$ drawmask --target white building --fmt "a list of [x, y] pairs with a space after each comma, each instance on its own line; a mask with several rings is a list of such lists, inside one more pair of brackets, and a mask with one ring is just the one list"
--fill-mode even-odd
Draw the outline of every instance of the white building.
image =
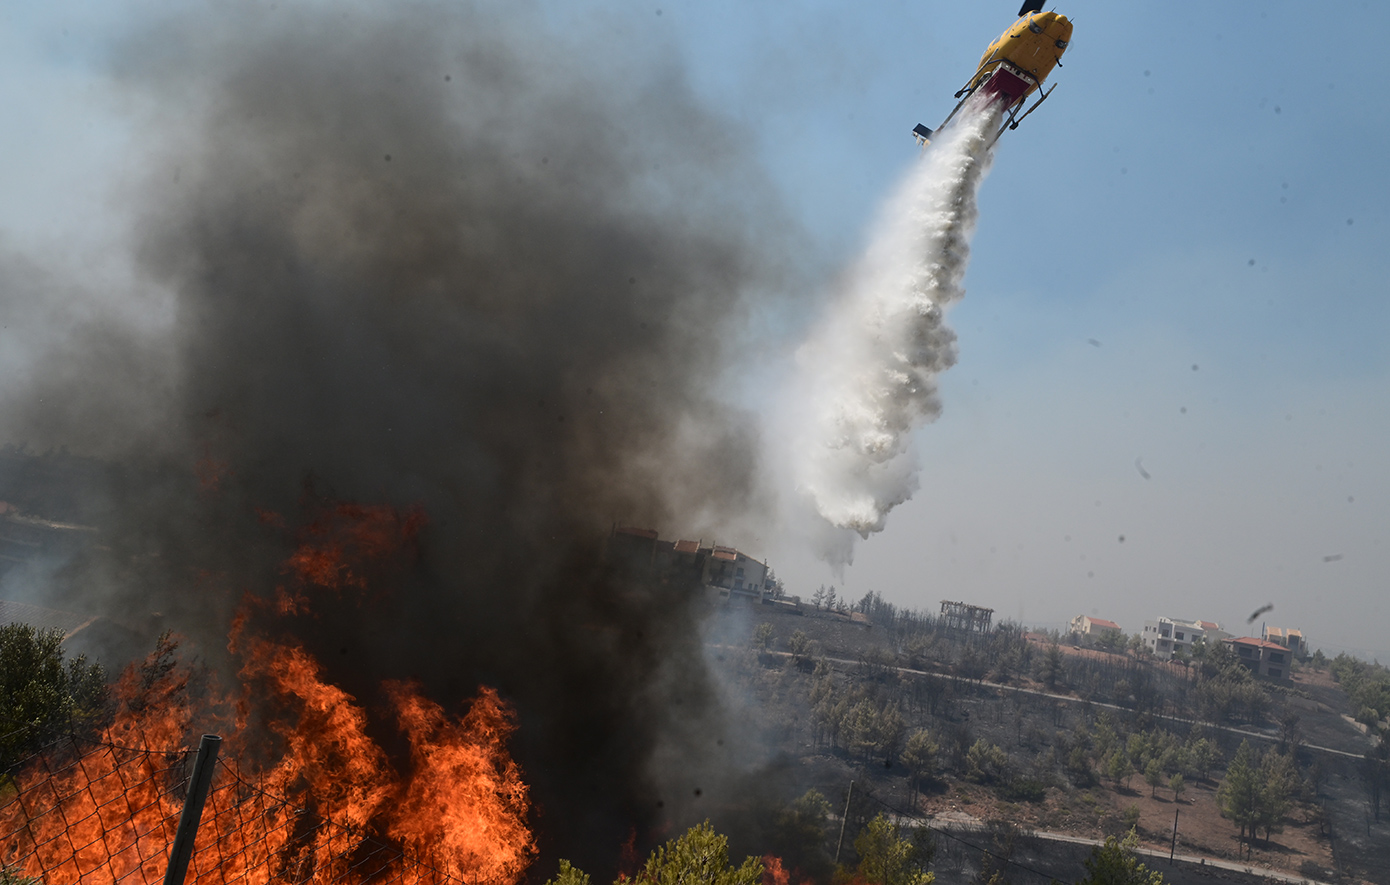
[[706, 585], [719, 591], [720, 595], [748, 598], [759, 600], [771, 594], [772, 587], [767, 564], [750, 557], [734, 548], [711, 545], [705, 567]]
[[1116, 623], [1109, 620], [1082, 615], [1077, 615], [1070, 623], [1070, 632], [1074, 634], [1087, 635], [1098, 635], [1103, 632], [1111, 632], [1123, 634], [1122, 628]]
[[1179, 652], [1190, 655], [1193, 642], [1200, 638], [1209, 647], [1215, 642], [1231, 637], [1218, 623], [1200, 620], [1190, 621], [1161, 617], [1154, 620], [1146, 620], [1141, 635], [1144, 643], [1157, 658], [1164, 660], [1172, 659]]

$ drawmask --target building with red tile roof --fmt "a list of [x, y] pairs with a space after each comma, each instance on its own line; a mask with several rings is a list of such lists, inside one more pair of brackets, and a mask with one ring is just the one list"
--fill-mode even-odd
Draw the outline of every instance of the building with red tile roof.
[[686, 539], [661, 541], [657, 530], [637, 527], [614, 526], [609, 543], [610, 556], [625, 567], [648, 572], [660, 583], [695, 582], [721, 597], [761, 601], [774, 595], [776, 583], [766, 562], [757, 560], [733, 547]]
[[1291, 666], [1293, 656], [1289, 649], [1277, 643], [1252, 637], [1222, 639], [1225, 644], [1229, 646], [1243, 665], [1262, 676], [1286, 681], [1292, 679]]
[[1112, 632], [1123, 633], [1121, 626], [1115, 622], [1109, 620], [1083, 615], [1079, 615], [1070, 622], [1070, 631], [1077, 634], [1088, 635], [1096, 635], [1102, 632]]

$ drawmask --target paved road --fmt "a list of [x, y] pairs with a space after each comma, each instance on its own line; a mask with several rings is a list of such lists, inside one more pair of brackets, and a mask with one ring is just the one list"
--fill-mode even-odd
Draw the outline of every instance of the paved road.
[[[1261, 876], [1294, 885], [1329, 885], [1323, 882], [1295, 874], [1234, 861], [1182, 854], [1174, 854], [1172, 860], [1188, 864], [1211, 867]], [[1025, 830], [1023, 834], [1038, 839], [1099, 847], [1104, 844], [1104, 840], [1053, 832]], [[927, 819], [922, 821], [933, 829], [969, 832], [988, 833], [984, 824], [965, 821], [943, 821]], [[1168, 862], [1170, 856], [1165, 852], [1139, 847], [1135, 852], [1154, 861]]]
[[[1184, 863], [1207, 866], [1261, 876], [1293, 885], [1327, 885], [1321, 882], [1299, 875], [1238, 862], [1200, 856], [1176, 854], [1173, 859]], [[1033, 689], [985, 681], [965, 680], [973, 684], [1003, 691], [1012, 691], [1072, 703], [1087, 703], [1084, 699]], [[1216, 725], [1176, 716], [1155, 714], [1157, 718], [1193, 725], [1198, 724], [1235, 734], [1272, 742], [1278, 742], [1278, 736], [1238, 728]], [[1027, 834], [1035, 838], [1077, 844], [1097, 846], [1104, 844], [1104, 840], [1053, 832], [1027, 830]], [[984, 832], [983, 821], [944, 821], [927, 819], [922, 822], [935, 829], [955, 829]], [[900, 674], [935, 679], [952, 680], [960, 677], [901, 667], [892, 668]], [[1356, 759], [1363, 758], [1360, 754], [1315, 745], [1303, 744], [1304, 748], [1324, 753]], [[1137, 853], [1158, 860], [1169, 860], [1166, 853], [1138, 847]], [[1119, 705], [1089, 701], [1093, 706], [1125, 712], [1133, 712]], [[860, 661], [826, 657], [826, 661], [855, 667]], [[793, 657], [789, 652], [766, 652], [781, 657]]]
[[[1120, 705], [1082, 699], [1074, 696], [1064, 695], [1033, 689], [980, 680], [962, 680], [977, 686], [1032, 695], [1075, 704], [1086, 703], [1096, 707], [1126, 712], [1134, 712]], [[1152, 714], [1157, 718], [1189, 725], [1199, 725], [1246, 737], [1276, 743], [1280, 740], [1277, 735], [1214, 724], [1194, 719], [1164, 714]], [[901, 674], [944, 680], [957, 680], [961, 677], [901, 667], [891, 668]], [[1310, 744], [1299, 744], [1302, 748], [1323, 753], [1361, 760], [1364, 754], [1351, 752]], [[827, 661], [851, 666], [858, 665], [861, 661], [826, 657]], [[768, 652], [767, 654], [791, 658], [790, 652]]]

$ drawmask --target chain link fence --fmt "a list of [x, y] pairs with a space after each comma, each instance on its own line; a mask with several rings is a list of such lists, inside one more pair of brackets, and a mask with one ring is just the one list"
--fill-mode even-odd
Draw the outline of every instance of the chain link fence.
[[[121, 747], [68, 735], [0, 775], [0, 885], [68, 885], [72, 883], [164, 883], [190, 780], [195, 751]], [[314, 807], [310, 798], [297, 802], [268, 793], [235, 760], [217, 759], [184, 881], [192, 883], [273, 883], [329, 885], [463, 882], [372, 834], [335, 822], [332, 808]]]

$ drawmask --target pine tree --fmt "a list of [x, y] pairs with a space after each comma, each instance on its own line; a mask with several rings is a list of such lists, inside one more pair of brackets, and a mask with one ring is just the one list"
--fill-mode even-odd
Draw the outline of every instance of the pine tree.
[[800, 630], [794, 630], [788, 639], [787, 644], [788, 650], [798, 662], [804, 657], [810, 646], [810, 641], [806, 634]]
[[1205, 737], [1201, 737], [1191, 743], [1189, 749], [1189, 757], [1193, 767], [1203, 780], [1207, 779], [1212, 768], [1216, 765], [1220, 758], [1220, 752], [1214, 741]]
[[897, 828], [881, 812], [856, 837], [854, 847], [859, 857], [858, 878], [870, 885], [931, 885], [935, 879], [934, 874], [925, 870], [929, 858], [913, 840], [901, 838]]
[[1063, 660], [1058, 644], [1054, 642], [1048, 646], [1041, 667], [1041, 674], [1043, 682], [1049, 690], [1054, 690], [1062, 677], [1063, 671]]
[[709, 822], [705, 822], [688, 831], [686, 835], [668, 842], [654, 851], [636, 878], [647, 885], [687, 885], [694, 882], [703, 885], [760, 885], [764, 869], [761, 860], [750, 856], [738, 867], [731, 866], [728, 859], [727, 837], [717, 834]]
[[1155, 798], [1157, 788], [1162, 782], [1162, 776], [1163, 772], [1161, 762], [1158, 758], [1151, 758], [1144, 770], [1144, 775], [1146, 783], [1151, 786], [1151, 798]]
[[1256, 826], [1265, 831], [1265, 841], [1269, 840], [1273, 832], [1281, 830], [1283, 820], [1290, 807], [1299, 782], [1298, 774], [1291, 755], [1269, 752], [1263, 759], [1259, 767], [1259, 779], [1261, 783], [1256, 812], [1256, 818], [1252, 825], [1252, 834]]
[[913, 806], [924, 782], [934, 777], [939, 749], [938, 745], [926, 729], [918, 729], [908, 738], [900, 759], [906, 768]]
[[1227, 770], [1226, 777], [1218, 789], [1217, 798], [1223, 815], [1237, 823], [1241, 827], [1240, 834], [1244, 839], [1248, 830], [1252, 839], [1254, 835], [1254, 825], [1257, 820], [1261, 799], [1261, 786], [1257, 769], [1256, 754], [1247, 741], [1243, 741]]
[[1172, 775], [1169, 781], [1169, 788], [1174, 792], [1174, 803], [1179, 802], [1181, 793], [1186, 789], [1185, 781], [1182, 774], [1179, 773]]
[[572, 866], [569, 860], [562, 859], [559, 863], [559, 870], [556, 876], [547, 882], [547, 885], [590, 885], [590, 878], [588, 874]]
[[1134, 850], [1138, 844], [1137, 834], [1132, 830], [1122, 842], [1113, 836], [1107, 838], [1105, 844], [1092, 849], [1091, 857], [1084, 862], [1088, 875], [1076, 885], [1164, 885], [1164, 880], [1159, 872], [1148, 870], [1138, 859]]
[[[727, 838], [716, 833], [707, 821], [692, 828], [683, 836], [669, 841], [652, 853], [641, 871], [631, 880], [642, 885], [761, 885], [764, 868], [759, 858], [749, 857], [736, 868], [729, 864]], [[589, 885], [589, 876], [571, 865], [568, 860], [561, 860], [558, 875], [545, 885]]]
[[1128, 757], [1122, 749], [1116, 749], [1110, 755], [1106, 763], [1106, 773], [1112, 780], [1118, 789], [1121, 780], [1127, 780], [1134, 770]]
[[761, 651], [766, 651], [772, 643], [774, 631], [773, 624], [766, 622], [758, 625], [753, 632], [751, 643], [753, 647]]

